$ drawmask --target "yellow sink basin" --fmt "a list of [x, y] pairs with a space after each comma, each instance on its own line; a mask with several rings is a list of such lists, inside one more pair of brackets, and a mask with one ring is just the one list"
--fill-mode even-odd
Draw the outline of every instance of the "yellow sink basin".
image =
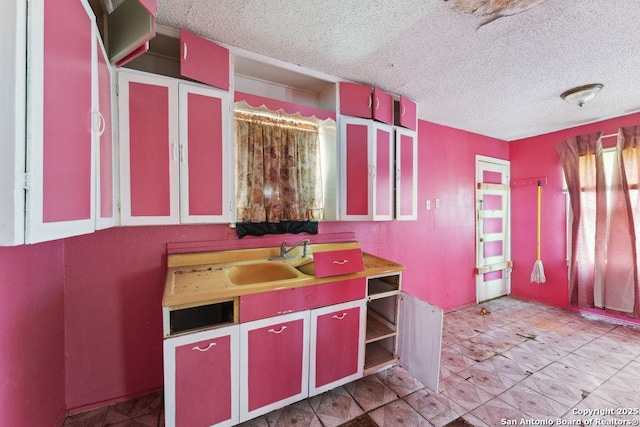
[[230, 281], [236, 285], [245, 285], [268, 282], [301, 278], [305, 278], [304, 273], [300, 272], [293, 267], [285, 263], [271, 262], [264, 262], [245, 264], [240, 264], [230, 267], [227, 271], [227, 275]]
[[303, 264], [297, 266], [296, 269], [304, 274], [312, 276], [315, 276], [315, 265], [313, 261]]

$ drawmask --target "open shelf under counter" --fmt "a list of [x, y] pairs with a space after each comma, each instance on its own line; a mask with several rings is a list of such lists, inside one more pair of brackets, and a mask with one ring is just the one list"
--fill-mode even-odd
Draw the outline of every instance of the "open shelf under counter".
[[367, 310], [366, 344], [368, 344], [372, 342], [395, 336], [396, 334], [396, 329], [394, 325], [376, 313], [371, 310]]
[[365, 358], [364, 375], [367, 375], [381, 370], [397, 363], [398, 358], [393, 353], [383, 346], [383, 341], [378, 341], [366, 344]]
[[368, 287], [367, 291], [369, 300], [373, 299], [384, 298], [400, 294], [400, 275], [391, 275], [393, 276], [388, 276], [376, 278], [368, 278]]

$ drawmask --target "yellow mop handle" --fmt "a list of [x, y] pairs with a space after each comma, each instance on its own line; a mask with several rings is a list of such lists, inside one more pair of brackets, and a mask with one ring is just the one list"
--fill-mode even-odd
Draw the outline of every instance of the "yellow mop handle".
[[540, 233], [541, 209], [541, 186], [540, 181], [538, 181], [537, 192], [537, 258], [538, 262], [541, 258], [540, 253], [540, 237], [541, 231]]

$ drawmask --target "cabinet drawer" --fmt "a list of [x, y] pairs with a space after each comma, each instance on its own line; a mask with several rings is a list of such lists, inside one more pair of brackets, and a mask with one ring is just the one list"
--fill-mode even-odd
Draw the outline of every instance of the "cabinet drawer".
[[314, 286], [304, 287], [253, 294], [240, 297], [240, 319], [242, 323], [289, 313], [322, 307], [326, 306], [366, 298], [366, 278], [363, 277]]
[[312, 294], [308, 294], [305, 300], [305, 309], [313, 309], [365, 298], [366, 294], [366, 277], [344, 280], [316, 286], [313, 287], [316, 288]]
[[240, 297], [240, 322], [243, 323], [251, 321], [304, 310], [305, 294], [312, 292], [310, 287], [301, 287], [303, 288], [288, 289], [247, 295]]
[[357, 272], [364, 271], [364, 267], [362, 253], [360, 249], [348, 249], [345, 250], [321, 252], [317, 252], [313, 254], [316, 273], [316, 277], [326, 277], [347, 274]]

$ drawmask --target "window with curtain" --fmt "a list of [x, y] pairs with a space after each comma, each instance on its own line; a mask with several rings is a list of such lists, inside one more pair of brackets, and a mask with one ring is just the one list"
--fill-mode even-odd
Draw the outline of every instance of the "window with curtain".
[[248, 112], [236, 111], [235, 115], [236, 203], [237, 222], [274, 222], [298, 220], [318, 220], [324, 218], [321, 155], [318, 125], [311, 122]]
[[603, 150], [600, 133], [571, 138], [557, 146], [564, 171], [569, 198], [571, 215], [569, 275], [569, 294], [571, 303], [583, 307], [598, 307], [636, 317], [640, 316], [640, 294], [638, 272], [640, 213], [639, 171], [640, 167], [640, 127], [620, 128], [616, 148]]

